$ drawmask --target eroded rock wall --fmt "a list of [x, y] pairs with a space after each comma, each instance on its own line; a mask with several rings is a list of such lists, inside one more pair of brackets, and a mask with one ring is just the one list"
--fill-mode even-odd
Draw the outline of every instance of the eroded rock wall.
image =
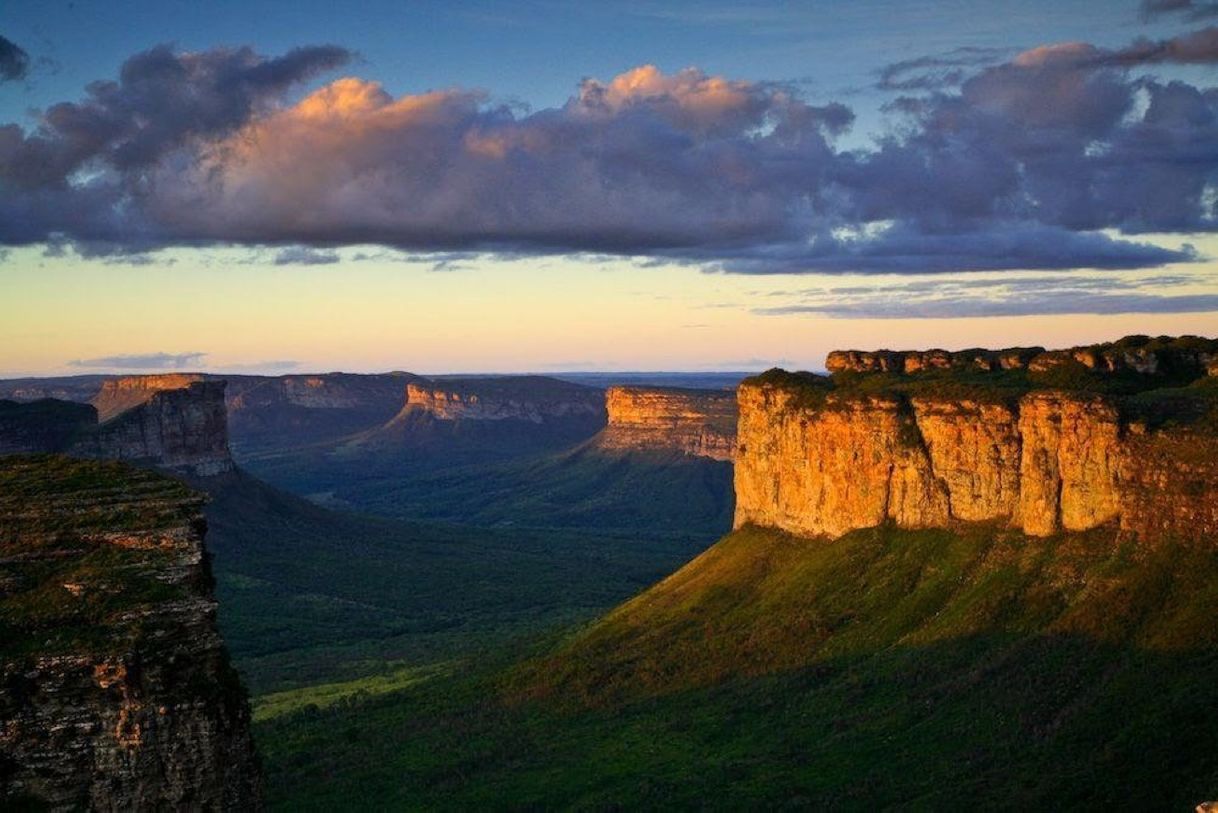
[[777, 527], [799, 534], [837, 536], [855, 528], [875, 526], [889, 520], [908, 527], [931, 527], [948, 521], [948, 491], [931, 477], [928, 453], [918, 438], [912, 415], [903, 412], [895, 398], [830, 399], [815, 409], [799, 408], [796, 395], [779, 388], [742, 385], [738, 390], [740, 415], [735, 477], [737, 527], [747, 523]]
[[81, 456], [136, 461], [200, 476], [209, 476], [233, 470], [233, 463], [228, 446], [225, 381], [196, 381], [183, 388], [156, 391], [149, 399], [102, 424], [90, 435], [71, 446], [68, 453]]
[[521, 376], [511, 377], [433, 381], [415, 381], [407, 384], [404, 412], [424, 412], [439, 420], [454, 421], [462, 420], [483, 421], [517, 420], [540, 424], [551, 419], [604, 416], [604, 401], [600, 392], [591, 388], [543, 377]]
[[90, 401], [97, 409], [99, 420], [105, 422], [128, 410], [132, 409], [148, 402], [158, 393], [168, 390], [184, 389], [193, 383], [204, 380], [202, 374], [184, 373], [169, 373], [165, 374], [126, 376], [104, 381], [98, 392]]
[[1031, 392], [1012, 405], [964, 400], [828, 394], [809, 402], [795, 389], [747, 382], [738, 389], [740, 412], [736, 483], [736, 527], [750, 522], [796, 533], [831, 537], [890, 521], [902, 527], [945, 527], [955, 522], [1002, 522], [1037, 537], [1116, 524], [1146, 539], [1168, 536], [1193, 540], [1218, 537], [1218, 438], [1195, 430], [1167, 428], [1150, 431], [1139, 425], [1124, 426], [1115, 404], [1102, 396], [1052, 391]]
[[735, 393], [726, 391], [686, 390], [667, 388], [614, 386], [607, 390], [605, 399], [609, 425], [597, 436], [596, 445], [603, 449], [620, 451], [637, 450], [666, 450], [724, 461], [733, 460], [735, 452], [737, 411]]
[[211, 577], [204, 551], [203, 500], [172, 479], [117, 463], [36, 456], [0, 460], [0, 601], [5, 639], [0, 652], [0, 807], [64, 810], [257, 810], [260, 806], [260, 773], [250, 733], [250, 709], [217, 630]]

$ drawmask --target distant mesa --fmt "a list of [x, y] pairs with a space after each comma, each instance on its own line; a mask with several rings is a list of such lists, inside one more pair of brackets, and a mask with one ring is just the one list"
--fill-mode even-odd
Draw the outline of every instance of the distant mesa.
[[668, 388], [614, 386], [607, 390], [605, 400], [609, 424], [593, 441], [598, 449], [614, 451], [673, 451], [692, 456], [730, 462], [735, 457], [737, 409], [735, 393], [729, 391]]
[[600, 418], [604, 413], [604, 406], [598, 391], [589, 387], [543, 376], [506, 376], [500, 377], [465, 378], [412, 382], [407, 385], [403, 413], [424, 412], [437, 419], [487, 421], [512, 420], [539, 424], [556, 419], [587, 417]]
[[223, 381], [192, 381], [179, 389], [157, 389], [158, 382], [134, 382], [131, 387], [112, 387], [107, 391], [106, 408], [112, 411], [120, 400], [135, 404], [100, 424], [96, 406], [47, 399], [23, 404], [12, 401], [0, 401], [0, 454], [52, 452], [91, 458], [127, 460], [198, 476], [212, 476], [230, 471], [234, 466], [229, 450]]
[[99, 421], [104, 422], [124, 412], [148, 402], [157, 393], [167, 390], [183, 389], [195, 382], [201, 381], [205, 378], [200, 374], [178, 373], [148, 375], [125, 376], [104, 381], [99, 391], [90, 401], [97, 409]]

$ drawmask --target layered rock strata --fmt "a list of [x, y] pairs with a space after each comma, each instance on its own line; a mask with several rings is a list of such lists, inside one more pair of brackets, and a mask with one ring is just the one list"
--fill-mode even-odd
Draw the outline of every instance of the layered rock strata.
[[156, 394], [168, 390], [177, 390], [186, 388], [192, 384], [203, 380], [203, 375], [188, 373], [170, 373], [166, 374], [127, 376], [104, 381], [97, 393], [89, 402], [97, 408], [99, 421], [105, 422], [124, 412], [149, 402]]
[[848, 350], [831, 352], [825, 360], [828, 373], [867, 373], [882, 372], [911, 374], [933, 370], [1027, 370], [1042, 372], [1076, 364], [1090, 370], [1113, 373], [1132, 372], [1148, 375], [1185, 368], [1201, 371], [1218, 369], [1218, 341], [1193, 337], [1128, 337], [1119, 341], [1057, 350], [1046, 350], [1042, 347], [1021, 347], [993, 350], [977, 348], [959, 351], [935, 349], [920, 351], [868, 351]]
[[233, 463], [228, 446], [225, 381], [195, 381], [184, 388], [157, 391], [145, 402], [100, 425], [91, 435], [70, 447], [68, 453], [81, 456], [137, 461], [198, 476], [210, 476], [233, 470]]
[[229, 471], [234, 467], [228, 446], [224, 381], [195, 381], [182, 389], [146, 390], [147, 398], [108, 421], [98, 424], [96, 407], [50, 399], [23, 404], [0, 402], [0, 454], [58, 452], [80, 457], [128, 460], [197, 476], [209, 476]]
[[490, 421], [516, 420], [539, 424], [552, 419], [603, 416], [605, 408], [602, 394], [595, 389], [554, 379], [534, 376], [512, 376], [508, 377], [430, 381], [419, 380], [407, 384], [403, 413], [422, 412], [440, 420], [451, 421], [465, 420]]
[[739, 438], [735, 469], [736, 527], [752, 522], [804, 535], [836, 537], [849, 531], [890, 522], [906, 528], [946, 527], [956, 522], [994, 522], [1015, 527], [1034, 537], [1115, 525], [1146, 539], [1172, 537], [1195, 540], [1218, 538], [1218, 435], [1204, 423], [1170, 422], [1152, 430], [1139, 420], [1123, 418], [1116, 399], [1084, 392], [1037, 390], [1009, 399], [835, 391], [826, 385], [811, 391], [794, 380], [786, 384], [754, 379], [739, 387]]
[[735, 394], [727, 391], [689, 390], [670, 388], [614, 386], [607, 390], [605, 399], [609, 425], [596, 438], [598, 448], [617, 451], [642, 450], [676, 451], [688, 455], [729, 462], [735, 455], [737, 410]]
[[246, 810], [260, 807], [260, 777], [251, 737], [248, 704], [217, 631], [211, 577], [204, 548], [203, 500], [172, 479], [115, 462], [74, 460], [55, 456], [17, 456], [0, 460], [0, 671], [0, 807], [117, 810]]

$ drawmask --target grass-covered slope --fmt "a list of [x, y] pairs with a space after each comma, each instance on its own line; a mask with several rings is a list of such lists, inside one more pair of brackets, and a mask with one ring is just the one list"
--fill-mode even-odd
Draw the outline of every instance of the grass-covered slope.
[[1218, 553], [1206, 549], [1122, 544], [1109, 532], [1036, 541], [990, 528], [959, 534], [882, 529], [856, 532], [830, 544], [751, 528], [732, 534], [685, 568], [540, 657], [486, 679], [433, 678], [391, 693], [272, 719], [260, 729], [274, 803], [354, 807], [374, 801], [383, 806], [463, 808], [489, 804], [529, 807], [891, 808], [934, 809], [1189, 809], [1218, 791], [1218, 753], [1212, 747], [1213, 710], [1218, 707], [1218, 627], [1212, 618], [1218, 595]]
[[854, 532], [833, 543], [748, 526], [730, 535], [673, 575], [617, 609], [538, 664], [524, 684], [533, 693], [599, 703], [666, 692], [896, 649], [910, 649], [969, 639], [1024, 647], [1029, 637], [1078, 640], [1153, 651], [1207, 650], [1218, 656], [1218, 627], [1207, 607], [1218, 606], [1218, 551], [1166, 545], [1144, 548], [1131, 541], [1119, 544], [1110, 530], [1038, 540], [993, 527], [971, 527], [959, 531], [874, 529]]

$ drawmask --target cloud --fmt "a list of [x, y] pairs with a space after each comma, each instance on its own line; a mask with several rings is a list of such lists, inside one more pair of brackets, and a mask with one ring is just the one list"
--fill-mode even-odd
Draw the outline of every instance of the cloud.
[[1135, 74], [1135, 67], [1218, 62], [1218, 28], [1161, 40], [1141, 39], [1115, 50], [1075, 42], [1033, 48], [1001, 63], [993, 50], [963, 49], [892, 65], [880, 80], [905, 93], [891, 104], [898, 121], [868, 149], [839, 149], [835, 140], [852, 126], [855, 114], [843, 104], [811, 105], [790, 85], [716, 77], [692, 68], [668, 74], [646, 64], [605, 81], [584, 78], [564, 105], [529, 112], [461, 87], [395, 97], [375, 82], [348, 76], [330, 82], [292, 103], [290, 89], [351, 59], [348, 51], [330, 46], [297, 49], [280, 58], [263, 57], [246, 48], [180, 53], [163, 45], [128, 59], [116, 81], [91, 84], [84, 101], [52, 106], [29, 133], [14, 124], [0, 130], [0, 244], [73, 242], [79, 251], [137, 253], [164, 245], [281, 245], [276, 264], [333, 262], [339, 246], [374, 244], [413, 256], [432, 255], [442, 270], [465, 256], [574, 253], [642, 257], [733, 273], [880, 272], [914, 273], [1012, 269], [1149, 268], [1198, 258], [1189, 247], [1162, 248], [1136, 238], [1147, 232], [1196, 233], [1218, 231], [1218, 89]]
[[141, 354], [118, 355], [68, 361], [67, 365], [72, 367], [102, 369], [178, 369], [198, 365], [207, 354], [203, 352], [191, 352], [174, 354], [163, 352]]
[[1218, 3], [1192, 0], [1142, 0], [1139, 11], [1141, 19], [1147, 22], [1152, 21], [1164, 16], [1176, 14], [1188, 20], [1197, 21], [1209, 18], [1218, 17]]
[[319, 250], [304, 246], [292, 246], [280, 249], [273, 259], [273, 265], [319, 265], [334, 264], [340, 261], [339, 255], [334, 250]]
[[17, 81], [25, 78], [28, 73], [30, 60], [27, 52], [7, 38], [0, 36], [0, 83], [8, 81]]
[[1189, 313], [1218, 311], [1218, 294], [1163, 291], [1174, 287], [1194, 286], [1206, 281], [1196, 276], [1165, 274], [1138, 278], [1090, 277], [1074, 275], [1031, 276], [997, 279], [930, 279], [874, 286], [844, 286], [810, 289], [801, 292], [777, 291], [768, 295], [796, 300], [786, 305], [753, 307], [753, 313], [769, 316], [809, 314], [833, 318], [900, 319], [1051, 315], [1106, 315], [1136, 313]]
[[978, 47], [960, 47], [944, 54], [923, 56], [891, 63], [880, 70], [876, 86], [882, 90], [911, 91], [936, 90], [959, 84], [978, 67], [993, 64], [1009, 53], [1009, 49]]

